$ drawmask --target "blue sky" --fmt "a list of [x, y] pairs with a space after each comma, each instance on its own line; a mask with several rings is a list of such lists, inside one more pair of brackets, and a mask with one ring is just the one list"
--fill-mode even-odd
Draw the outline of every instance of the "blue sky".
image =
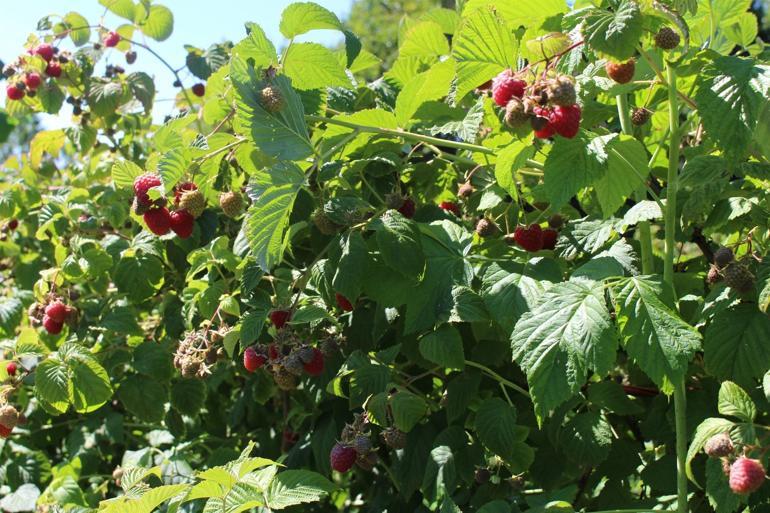
[[[185, 53], [183, 45], [188, 44], [203, 48], [226, 39], [237, 41], [245, 36], [243, 22], [252, 21], [261, 25], [276, 45], [280, 48], [285, 42], [278, 29], [282, 10], [293, 0], [158, 0], [173, 11], [175, 17], [174, 32], [170, 38], [160, 43], [151, 41], [153, 48], [174, 66], [179, 67], [184, 64]], [[28, 35], [35, 31], [37, 20], [49, 14], [64, 14], [73, 10], [79, 12], [92, 24], [98, 23], [105, 9], [95, 0], [33, 0], [26, 3], [16, 3], [15, 8], [3, 10], [0, 34], [0, 61], [9, 62], [22, 52], [22, 46]], [[139, 60], [132, 66], [126, 66], [121, 54], [114, 52], [110, 57], [115, 64], [123, 65], [130, 70], [142, 70], [155, 77], [158, 90], [157, 99], [168, 99], [174, 96], [175, 90], [172, 86], [173, 76], [149, 54], [138, 48]], [[313, 0], [344, 18], [349, 11], [353, 0]], [[334, 44], [341, 40], [339, 33], [332, 31], [317, 31], [307, 35], [305, 39], [327, 44]], [[109, 13], [104, 20], [105, 26], [116, 26], [124, 22]], [[195, 82], [194, 77], [188, 77], [184, 84], [189, 87]], [[166, 110], [160, 101], [155, 112], [159, 114]], [[0, 102], [5, 103], [4, 93]]]

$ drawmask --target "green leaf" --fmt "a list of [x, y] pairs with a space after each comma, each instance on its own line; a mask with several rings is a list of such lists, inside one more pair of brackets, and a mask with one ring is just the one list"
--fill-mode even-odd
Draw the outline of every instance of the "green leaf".
[[69, 12], [64, 16], [63, 21], [68, 27], [70, 31], [69, 34], [70, 38], [75, 46], [81, 46], [87, 43], [91, 36], [91, 32], [89, 24], [86, 18], [76, 12]]
[[324, 477], [317, 473], [305, 470], [287, 470], [277, 474], [270, 484], [265, 493], [266, 504], [270, 509], [279, 510], [288, 507], [307, 503], [318, 502], [334, 490], [334, 485]]
[[149, 377], [162, 381], [170, 379], [174, 373], [172, 363], [172, 354], [171, 349], [167, 343], [160, 343], [153, 341], [146, 341], [135, 347], [133, 351], [133, 365], [136, 371]]
[[540, 0], [536, 2], [512, 2], [508, 0], [466, 0], [463, 10], [463, 15], [466, 16], [478, 9], [487, 10], [491, 8], [503, 19], [513, 27], [525, 26], [535, 28], [549, 18], [555, 18], [570, 9], [564, 0]]
[[399, 55], [403, 57], [414, 57], [435, 58], [449, 54], [450, 50], [448, 41], [440, 25], [432, 21], [421, 21], [409, 26], [404, 34], [399, 47]]
[[155, 85], [153, 80], [150, 76], [143, 72], [135, 72], [130, 74], [126, 78], [126, 82], [132, 94], [143, 106], [146, 114], [149, 114], [152, 110], [155, 93]]
[[698, 87], [695, 97], [706, 132], [730, 158], [741, 158], [751, 141], [757, 125], [760, 111], [770, 93], [770, 67], [756, 64], [754, 60], [731, 56], [720, 56], [699, 71]]
[[596, 466], [605, 460], [609, 455], [613, 439], [612, 429], [606, 419], [598, 412], [585, 412], [575, 416], [565, 425], [560, 437], [560, 444], [570, 459], [586, 466]]
[[277, 53], [273, 44], [267, 37], [263, 29], [258, 25], [251, 23], [246, 24], [248, 32], [247, 37], [242, 40], [233, 48], [232, 53], [233, 60], [239, 60], [243, 62], [250, 61], [257, 68], [265, 68], [272, 65], [276, 65], [278, 61]]
[[294, 87], [301, 90], [319, 89], [329, 87], [350, 87], [351, 83], [345, 71], [332, 51], [317, 43], [293, 43], [288, 50], [283, 65], [284, 72], [292, 81]]
[[743, 303], [718, 312], [705, 331], [704, 350], [705, 369], [711, 374], [721, 379], [728, 379], [747, 386], [753, 386], [754, 379], [759, 378], [770, 368], [770, 347], [767, 343], [770, 338], [770, 318], [750, 303]]
[[127, 255], [121, 258], [117, 266], [114, 277], [114, 281], [120, 291], [128, 295], [131, 300], [139, 303], [155, 295], [164, 282], [164, 270], [162, 262], [156, 256], [145, 254]]
[[595, 145], [590, 133], [582, 131], [574, 139], [557, 138], [544, 163], [544, 191], [551, 204], [551, 208], [558, 209], [565, 204], [581, 189], [590, 185], [596, 180], [603, 176], [603, 168], [597, 156], [603, 149], [602, 138], [596, 138], [598, 144]]
[[465, 17], [453, 43], [452, 55], [456, 61], [457, 77], [457, 98], [461, 99], [475, 88], [489, 80], [506, 68], [515, 68], [518, 49], [518, 43], [504, 22], [499, 18], [488, 8], [482, 8]]
[[368, 262], [368, 249], [360, 231], [351, 231], [340, 240], [342, 251], [332, 283], [335, 291], [343, 295], [351, 302], [355, 302], [361, 291], [362, 284], [366, 277], [367, 266]]
[[448, 94], [454, 75], [454, 64], [450, 59], [432, 66], [429, 70], [414, 77], [406, 84], [397, 97], [395, 112], [399, 126], [405, 127], [409, 126], [412, 117], [421, 105], [427, 101], [441, 99]]
[[158, 170], [164, 190], [167, 194], [171, 192], [187, 171], [191, 164], [192, 160], [188, 150], [186, 148], [180, 147], [166, 152], [160, 159], [158, 163]]
[[37, 367], [35, 373], [35, 394], [60, 413], [64, 413], [67, 409], [69, 402], [69, 394], [68, 390], [69, 376], [69, 370], [66, 363], [55, 357], [44, 359]]
[[312, 2], [297, 2], [291, 4], [283, 11], [280, 23], [280, 31], [287, 39], [291, 39], [297, 36], [313, 30], [325, 29], [334, 30], [342, 30], [342, 25], [336, 15], [322, 6]]
[[98, 409], [112, 397], [112, 390], [109, 377], [105, 369], [90, 355], [80, 355], [79, 357], [67, 360], [70, 369], [69, 396], [74, 409], [79, 413], [89, 413]]
[[749, 423], [753, 422], [756, 415], [756, 406], [747, 393], [735, 383], [728, 381], [724, 381], [720, 387], [718, 399], [718, 410], [720, 414], [727, 416], [732, 416]]
[[157, 382], [144, 376], [132, 375], [127, 377], [122, 381], [117, 395], [119, 400], [122, 402], [126, 409], [143, 421], [150, 422], [159, 422], [163, 419], [165, 412], [165, 406], [168, 399], [168, 392], [167, 388]]
[[171, 403], [173, 407], [181, 413], [188, 416], [196, 416], [203, 407], [206, 397], [206, 387], [204, 381], [197, 379], [184, 379], [179, 381], [174, 382], [171, 388]]
[[235, 125], [237, 131], [243, 135], [251, 136], [255, 145], [263, 152], [280, 160], [300, 160], [312, 154], [312, 146], [310, 142], [301, 101], [286, 77], [278, 76], [271, 82], [280, 92], [285, 104], [283, 109], [275, 114], [270, 113], [262, 107], [259, 94], [266, 84], [256, 78], [254, 68], [249, 68], [247, 81], [240, 81], [236, 75], [232, 77], [237, 91], [236, 100], [238, 111]]
[[102, 80], [92, 80], [87, 93], [89, 105], [94, 113], [100, 116], [104, 117], [114, 113], [123, 100], [124, 89], [121, 83], [117, 82]]
[[513, 357], [521, 366], [526, 374], [536, 413], [540, 422], [551, 411], [576, 394], [584, 384], [589, 374], [589, 369], [600, 375], [607, 373], [615, 362], [617, 339], [611, 323], [602, 288], [589, 281], [558, 283], [546, 291], [537, 307], [524, 314], [516, 324], [511, 338]]
[[686, 472], [688, 477], [695, 482], [691, 468], [691, 461], [702, 449], [708, 439], [718, 434], [729, 433], [735, 424], [732, 421], [720, 418], [707, 418], [697, 426], [689, 447], [686, 459]]
[[149, 37], [158, 41], [163, 41], [169, 38], [173, 31], [174, 20], [173, 13], [165, 6], [158, 4], [154, 4], [146, 11], [143, 3], [140, 3], [137, 10], [136, 19], [143, 33]]
[[502, 399], [495, 397], [483, 401], [476, 412], [474, 427], [481, 443], [491, 451], [501, 457], [506, 463], [514, 465], [523, 471], [531, 464], [534, 458], [534, 453], [524, 442], [528, 434], [528, 429], [516, 425], [517, 412], [515, 408], [507, 403]]
[[183, 492], [191, 486], [188, 484], [175, 484], [156, 487], [140, 493], [139, 498], [134, 494], [122, 496], [102, 503], [99, 509], [100, 513], [152, 513], [159, 505]]
[[446, 368], [461, 370], [465, 368], [465, 359], [463, 345], [460, 334], [454, 326], [448, 324], [444, 324], [436, 330], [426, 335], [420, 339], [419, 345], [419, 349], [422, 356], [431, 362]]
[[531, 158], [535, 152], [534, 146], [524, 141], [514, 141], [499, 152], [495, 167], [495, 178], [499, 186], [505, 190], [511, 197], [513, 201], [517, 201], [519, 196], [516, 177], [518, 170], [525, 165], [527, 160]]
[[589, 46], [603, 56], [612, 58], [618, 61], [624, 60], [633, 56], [643, 33], [643, 19], [638, 2], [631, 0], [623, 0], [619, 7], [612, 12], [598, 9], [591, 11], [585, 19], [585, 27], [583, 31], [586, 36], [586, 40]]
[[594, 187], [604, 215], [608, 217], [614, 214], [625, 202], [628, 196], [643, 185], [649, 173], [647, 152], [645, 148], [637, 139], [627, 135], [620, 135], [611, 139], [606, 146], [606, 168], [602, 177], [594, 182]]
[[135, 16], [135, 6], [133, 0], [99, 0], [99, 4], [107, 8], [111, 12], [130, 21], [134, 22]]
[[684, 377], [689, 361], [700, 348], [701, 338], [699, 332], [682, 320], [661, 298], [663, 294], [663, 287], [657, 278], [649, 277], [632, 277], [616, 286], [614, 299], [619, 330], [628, 354], [632, 357], [647, 375], [666, 393], [671, 393], [676, 383]]
[[406, 218], [395, 210], [389, 210], [380, 218], [381, 222], [376, 224], [376, 240], [384, 263], [397, 272], [407, 278], [417, 280], [422, 276], [425, 270], [426, 261], [422, 246], [420, 233], [414, 222]]
[[400, 430], [407, 433], [412, 430], [427, 413], [427, 405], [422, 397], [406, 391], [400, 391], [389, 397], [389, 405], [392, 412], [394, 425]]

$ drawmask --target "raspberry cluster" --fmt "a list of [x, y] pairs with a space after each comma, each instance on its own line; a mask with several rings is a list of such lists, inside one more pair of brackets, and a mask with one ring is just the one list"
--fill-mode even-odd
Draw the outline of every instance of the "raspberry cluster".
[[[46, 43], [41, 43], [27, 50], [27, 55], [19, 56], [15, 62], [6, 65], [3, 69], [4, 76], [9, 79], [9, 84], [6, 88], [6, 97], [12, 101], [20, 101], [26, 96], [32, 97], [36, 96], [38, 88], [42, 85], [46, 77], [52, 81], [60, 77], [62, 73], [62, 65], [71, 62], [71, 56], [65, 52], [59, 52], [58, 48]], [[43, 61], [45, 66], [42, 76], [39, 71], [42, 67], [39, 58]], [[12, 77], [18, 77], [12, 81]]]
[[204, 329], [187, 333], [184, 339], [179, 343], [173, 359], [174, 367], [178, 369], [184, 378], [197, 378], [202, 379], [211, 374], [211, 368], [220, 358], [224, 357], [224, 349], [215, 345], [223, 336], [223, 332]]
[[743, 495], [752, 493], [759, 489], [765, 480], [765, 468], [759, 460], [749, 458], [744, 455], [738, 455], [729, 433], [720, 433], [708, 438], [703, 447], [704, 452], [711, 458], [721, 460], [723, 471], [728, 478], [729, 486], [734, 493]]
[[186, 182], [179, 184], [174, 190], [174, 204], [175, 208], [172, 212], [166, 207], [167, 199], [161, 195], [155, 201], [150, 198], [149, 191], [162, 185], [160, 177], [154, 173], [146, 173], [136, 178], [133, 185], [134, 194], [133, 207], [135, 213], [142, 216], [149, 230], [159, 236], [167, 235], [172, 230], [179, 238], [186, 239], [192, 235], [195, 224], [195, 219], [201, 215], [206, 207], [205, 198], [194, 183]]
[[557, 134], [566, 138], [574, 138], [579, 131], [582, 111], [577, 101], [574, 79], [566, 75], [557, 74], [549, 77], [538, 78], [531, 85], [508, 69], [500, 73], [492, 82], [492, 97], [497, 105], [505, 108], [505, 123], [512, 128], [519, 128], [529, 123], [537, 138], [550, 138]]
[[33, 326], [38, 326], [42, 325], [46, 332], [52, 335], [57, 335], [61, 333], [65, 323], [71, 323], [75, 321], [77, 317], [77, 309], [68, 305], [59, 297], [55, 295], [49, 295], [46, 302], [34, 303], [30, 308], [28, 313], [30, 322]]
[[372, 442], [367, 415], [355, 414], [353, 423], [346, 424], [341, 433], [340, 439], [333, 447], [330, 453], [330, 465], [333, 470], [343, 473], [347, 472], [356, 464], [364, 470], [371, 470], [377, 463], [376, 449]]
[[513, 234], [509, 234], [505, 236], [505, 241], [510, 244], [516, 244], [528, 252], [536, 252], [542, 250], [551, 250], [555, 249], [558, 238], [558, 231], [553, 228], [548, 228], [544, 230], [539, 224], [531, 224], [527, 226], [520, 226], [516, 227]]

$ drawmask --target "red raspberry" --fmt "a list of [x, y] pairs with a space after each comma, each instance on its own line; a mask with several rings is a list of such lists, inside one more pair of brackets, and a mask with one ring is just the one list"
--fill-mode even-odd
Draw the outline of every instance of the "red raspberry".
[[351, 447], [340, 443], [336, 443], [330, 453], [330, 463], [332, 469], [338, 472], [344, 473], [350, 470], [356, 461], [357, 455], [356, 451]]
[[411, 219], [414, 215], [416, 210], [416, 206], [414, 201], [410, 198], [406, 198], [401, 206], [397, 210], [405, 217]]
[[12, 433], [13, 429], [0, 424], [0, 437], [5, 438], [9, 438]]
[[57, 300], [47, 305], [45, 309], [45, 314], [55, 322], [59, 323], [63, 323], [66, 319], [70, 313], [70, 309], [62, 302]]
[[161, 179], [157, 174], [151, 173], [145, 173], [135, 179], [133, 185], [134, 193], [139, 204], [143, 206], [149, 206], [152, 202], [148, 195], [148, 190], [161, 185]]
[[552, 111], [550, 117], [550, 125], [558, 134], [566, 138], [572, 138], [576, 136], [579, 131], [580, 122], [582, 113], [581, 108], [577, 105], [573, 105], [567, 107], [559, 106], [555, 106]]
[[7, 226], [8, 230], [13, 231], [14, 231], [18, 228], [19, 222], [17, 219], [12, 219], [8, 222]]
[[110, 32], [104, 37], [103, 42], [106, 47], [115, 47], [121, 41], [121, 36], [115, 31]]
[[558, 232], [553, 229], [545, 229], [542, 234], [543, 244], [542, 248], [544, 249], [551, 250], [555, 249], [558, 236]]
[[163, 207], [156, 207], [148, 210], [143, 216], [145, 222], [149, 230], [153, 233], [159, 236], [167, 234], [171, 229], [171, 223], [172, 223], [170, 214], [167, 208]]
[[524, 81], [514, 78], [510, 69], [506, 69], [495, 77], [492, 82], [493, 99], [497, 105], [502, 107], [506, 106], [512, 97], [522, 98], [526, 85]]
[[764, 481], [765, 477], [765, 470], [760, 461], [751, 459], [741, 456], [731, 465], [729, 475], [729, 485], [732, 491], [738, 494], [749, 494], [760, 488]]
[[278, 348], [275, 344], [272, 344], [268, 346], [268, 355], [270, 360], [275, 360], [279, 359], [280, 355]]
[[278, 329], [282, 329], [291, 318], [291, 312], [288, 310], [274, 310], [269, 313], [269, 317], [274, 326]]
[[542, 139], [550, 138], [556, 133], [555, 129], [551, 122], [552, 110], [548, 108], [536, 106], [533, 110], [535, 116], [533, 119], [532, 124], [535, 131], [535, 136]]
[[198, 83], [194, 85], [193, 85], [191, 89], [191, 90], [195, 96], [202, 97], [205, 95], [205, 85], [202, 83]]
[[46, 61], [51, 61], [55, 53], [53, 46], [47, 43], [42, 43], [36, 47], [33, 51], [34, 54], [40, 56]]
[[605, 69], [609, 77], [616, 82], [620, 84], [624, 84], [630, 82], [633, 78], [635, 71], [635, 62], [632, 58], [627, 61], [622, 63], [608, 61], [605, 65]]
[[267, 360], [265, 356], [260, 354], [252, 347], [248, 347], [244, 352], [243, 357], [243, 364], [245, 368], [248, 372], [254, 372], [265, 364]]
[[461, 211], [459, 207], [456, 203], [448, 201], [442, 201], [439, 205], [440, 208], [446, 211], [451, 212], [458, 217], [461, 216]]
[[32, 90], [36, 89], [41, 84], [42, 80], [40, 74], [36, 72], [32, 72], [27, 74], [26, 74], [24, 78], [24, 82], [27, 87]]
[[21, 89], [14, 85], [8, 85], [6, 89], [6, 95], [9, 100], [20, 100], [25, 97], [25, 92]]
[[354, 308], [352, 304], [346, 297], [339, 293], [335, 293], [335, 299], [337, 304], [343, 311], [348, 312], [352, 311]]
[[324, 368], [324, 361], [323, 354], [320, 350], [316, 348], [312, 348], [313, 353], [313, 357], [311, 361], [303, 365], [303, 367], [306, 373], [312, 376], [319, 376], [323, 372]]
[[299, 435], [288, 428], [284, 428], [282, 435], [282, 440], [286, 446], [290, 447], [297, 443], [299, 439]]
[[6, 366], [6, 371], [9, 376], [13, 376], [16, 374], [17, 370], [17, 365], [15, 362], [11, 361]]
[[178, 207], [182, 196], [184, 192], [193, 191], [199, 190], [196, 184], [192, 182], [183, 182], [175, 187], [174, 192], [174, 204]]
[[180, 238], [185, 239], [189, 238], [193, 232], [195, 220], [191, 214], [185, 210], [177, 210], [170, 213], [170, 227]]
[[44, 315], [42, 323], [44, 328], [49, 334], [56, 335], [60, 333], [63, 327], [63, 322], [56, 321], [47, 315]]
[[528, 227], [520, 226], [515, 229], [514, 235], [514, 239], [525, 251], [534, 252], [541, 250], [544, 242], [542, 229], [538, 224], [533, 224]]
[[61, 65], [56, 62], [51, 62], [46, 66], [45, 73], [50, 77], [57, 78], [61, 76], [62, 70]]

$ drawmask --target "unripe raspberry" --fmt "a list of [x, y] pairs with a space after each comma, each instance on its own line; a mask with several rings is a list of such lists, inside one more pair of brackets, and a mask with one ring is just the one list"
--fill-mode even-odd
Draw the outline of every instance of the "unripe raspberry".
[[526, 109], [524, 102], [515, 97], [510, 100], [506, 106], [506, 108], [504, 120], [507, 126], [513, 128], [517, 128], [525, 125], [530, 118], [530, 116]]
[[360, 456], [368, 454], [372, 449], [372, 444], [371, 440], [369, 436], [363, 435], [357, 435], [352, 442], [352, 446], [358, 455]]
[[670, 50], [676, 48], [679, 44], [681, 40], [680, 35], [676, 31], [669, 27], [662, 27], [655, 36], [654, 39], [656, 46], [664, 50]]
[[714, 264], [720, 268], [724, 268], [734, 260], [734, 255], [733, 251], [729, 248], [725, 247], [720, 247], [714, 254]]
[[225, 215], [229, 217], [234, 218], [240, 215], [243, 209], [243, 198], [241, 194], [237, 192], [222, 192], [219, 197], [219, 203]]
[[549, 80], [547, 84], [547, 93], [549, 102], [554, 105], [566, 107], [576, 104], [577, 99], [574, 81], [572, 78], [565, 75], [560, 75], [557, 77]]
[[279, 89], [273, 86], [269, 85], [260, 90], [260, 101], [265, 110], [271, 113], [276, 113], [282, 110], [284, 106], [284, 103], [282, 95]]
[[385, 444], [389, 447], [393, 449], [402, 449], [406, 447], [407, 439], [406, 433], [405, 433], [397, 428], [392, 426], [383, 430], [381, 435]]
[[16, 408], [9, 404], [4, 404], [0, 409], [0, 424], [8, 428], [12, 429], [18, 424], [19, 420], [19, 413]]
[[285, 390], [287, 391], [295, 389], [297, 384], [296, 377], [291, 373], [282, 367], [274, 374], [274, 380], [276, 384], [281, 390]]
[[470, 182], [464, 182], [458, 189], [458, 196], [462, 198], [466, 199], [472, 195], [475, 190]]
[[5, 78], [9, 78], [16, 74], [16, 70], [15, 68], [12, 64], [8, 64], [3, 67], [2, 72], [2, 73]]
[[727, 286], [742, 294], [750, 292], [754, 286], [754, 277], [747, 267], [740, 263], [736, 262], [732, 262], [724, 269], [724, 278]]
[[718, 268], [714, 265], [711, 265], [709, 269], [706, 280], [708, 284], [713, 284], [723, 280]]
[[548, 224], [550, 228], [557, 230], [561, 229], [564, 225], [564, 218], [559, 214], [553, 214], [548, 220]]
[[636, 126], [642, 126], [648, 122], [653, 112], [645, 108], [641, 107], [633, 110], [631, 117], [632, 124]]
[[709, 457], [716, 458], [726, 457], [732, 454], [734, 450], [734, 446], [728, 433], [722, 433], [713, 436], [707, 440], [704, 446], [704, 451]]
[[765, 477], [765, 470], [760, 461], [741, 456], [730, 466], [729, 485], [732, 491], [737, 494], [749, 494], [760, 488], [764, 481]]
[[349, 471], [355, 463], [357, 456], [356, 450], [349, 446], [338, 443], [333, 446], [333, 447], [330, 453], [330, 464], [332, 469], [338, 472], [344, 473]]
[[488, 237], [493, 235], [497, 232], [497, 228], [493, 221], [486, 218], [482, 218], [477, 222], [475, 230], [478, 235], [483, 238]]
[[374, 452], [370, 452], [364, 455], [359, 455], [355, 463], [362, 469], [366, 471], [371, 471], [376, 465], [378, 461], [377, 454]]
[[635, 71], [635, 62], [632, 58], [627, 61], [622, 63], [608, 61], [605, 65], [605, 69], [609, 77], [616, 82], [620, 84], [624, 84], [630, 82], [633, 78]]
[[301, 376], [303, 372], [303, 367], [304, 365], [298, 354], [296, 352], [292, 352], [282, 360], [283, 367], [292, 374], [296, 376]]
[[196, 189], [197, 190], [184, 191], [179, 198], [179, 208], [187, 211], [195, 218], [199, 217], [202, 214], [206, 207], [206, 200], [202, 193]]
[[327, 235], [332, 235], [336, 233], [340, 228], [340, 226], [333, 222], [326, 214], [322, 208], [317, 208], [312, 215], [312, 219], [316, 227], [322, 234]]

